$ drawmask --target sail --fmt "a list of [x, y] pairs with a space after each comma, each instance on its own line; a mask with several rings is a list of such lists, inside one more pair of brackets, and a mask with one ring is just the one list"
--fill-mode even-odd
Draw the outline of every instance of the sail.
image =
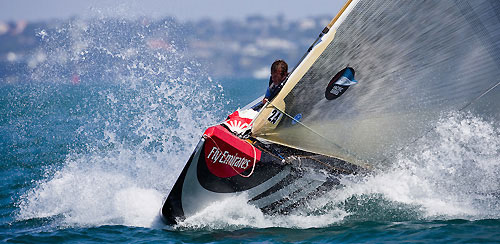
[[[264, 107], [254, 121], [252, 134], [256, 137], [280, 144], [308, 151], [337, 157], [357, 164], [372, 165], [382, 162], [421, 137], [435, 126], [436, 121], [448, 111], [472, 111], [497, 120], [500, 118], [500, 0], [478, 0], [474, 1], [456, 0], [428, 1], [423, 0], [401, 1], [371, 0], [354, 0], [348, 2], [328, 27], [324, 34], [292, 72], [279, 95]], [[355, 81], [343, 87], [335, 85], [345, 69], [352, 70], [352, 77]]]

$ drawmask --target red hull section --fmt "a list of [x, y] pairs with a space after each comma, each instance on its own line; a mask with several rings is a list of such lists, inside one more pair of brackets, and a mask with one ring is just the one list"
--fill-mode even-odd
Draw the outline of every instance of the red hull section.
[[216, 176], [222, 178], [226, 178], [235, 176], [253, 167], [261, 158], [261, 152], [248, 142], [238, 138], [230, 133], [222, 126], [218, 125], [207, 129], [203, 135], [206, 139], [204, 150], [206, 164], [210, 172]]

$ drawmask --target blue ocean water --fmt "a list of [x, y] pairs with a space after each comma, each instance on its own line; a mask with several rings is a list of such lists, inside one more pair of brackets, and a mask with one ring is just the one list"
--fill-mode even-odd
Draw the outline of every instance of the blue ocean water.
[[205, 210], [172, 228], [162, 224], [157, 215], [161, 205], [205, 128], [224, 119], [226, 115], [264, 93], [267, 81], [255, 79], [214, 79], [195, 59], [188, 56], [179, 39], [162, 49], [151, 48], [146, 40], [161, 33], [176, 34], [180, 31], [170, 25], [127, 27], [128, 35], [101, 20], [89, 23], [77, 22], [50, 30], [41, 30], [42, 49], [33, 57], [45, 52], [44, 58], [37, 58], [27, 67], [20, 65], [16, 79], [1, 79], [0, 87], [0, 173], [3, 180], [0, 186], [0, 238], [5, 242], [49, 243], [68, 242], [88, 243], [103, 242], [131, 243], [184, 242], [190, 243], [293, 242], [313, 243], [352, 242], [356, 243], [409, 242], [448, 243], [453, 242], [476, 243], [500, 242], [500, 133], [497, 122], [469, 113], [455, 113], [443, 115], [434, 132], [424, 138], [409, 151], [396, 156], [392, 161], [392, 167], [363, 177], [353, 176], [342, 180], [342, 187], [308, 203], [288, 216], [266, 216], [247, 202], [243, 196], [207, 205]]

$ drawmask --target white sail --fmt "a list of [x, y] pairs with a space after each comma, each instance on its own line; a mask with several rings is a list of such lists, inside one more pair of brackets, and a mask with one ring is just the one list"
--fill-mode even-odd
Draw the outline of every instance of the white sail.
[[[445, 112], [466, 110], [479, 113], [484, 116], [500, 119], [500, 9], [500, 2], [495, 0], [478, 0], [474, 1], [454, 0], [430, 1], [418, 0], [406, 1], [361, 0], [349, 1], [329, 26], [329, 30], [294, 70], [279, 95], [266, 106], [255, 120], [252, 132], [254, 136], [280, 144], [304, 150], [337, 157], [358, 164], [382, 162], [397, 151], [418, 139], [433, 128], [437, 119]], [[328, 97], [332, 90], [332, 78], [346, 67], [352, 67], [357, 84], [347, 87], [340, 96]]]

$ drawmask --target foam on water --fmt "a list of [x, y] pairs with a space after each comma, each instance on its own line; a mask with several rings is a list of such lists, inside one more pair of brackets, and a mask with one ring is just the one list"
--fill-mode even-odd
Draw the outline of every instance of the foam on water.
[[[500, 189], [500, 132], [496, 124], [474, 116], [470, 114], [458, 113], [450, 113], [443, 116], [432, 132], [405, 151], [396, 156], [391, 168], [366, 177], [346, 177], [341, 182], [346, 186], [340, 191], [335, 192], [332, 198], [336, 198], [335, 202], [344, 203], [343, 206], [349, 206], [349, 202], [356, 198], [356, 204], [369, 204], [374, 199], [383, 202], [387, 201], [389, 210], [394, 211], [402, 220], [443, 218], [447, 219], [456, 218], [474, 219], [495, 218], [500, 217], [500, 202], [498, 189]], [[397, 212], [402, 207], [405, 211]], [[382, 214], [382, 219], [389, 217]]]
[[344, 177], [341, 181], [342, 188], [329, 192], [320, 198], [304, 204], [300, 209], [290, 215], [276, 216], [266, 216], [253, 206], [246, 203], [247, 199], [243, 196], [211, 204], [203, 211], [179, 224], [180, 228], [228, 229], [250, 227], [257, 228], [276, 227], [299, 228], [317, 228], [353, 221], [401, 221], [447, 219], [467, 219], [472, 220], [494, 218], [500, 218], [500, 212], [500, 132], [496, 124], [466, 113], [450, 113], [443, 116], [436, 129], [408, 150], [397, 155], [391, 168], [380, 172], [375, 172], [369, 175]]
[[[116, 155], [96, 156], [84, 156], [80, 159], [67, 161], [65, 165], [47, 180], [40, 181], [37, 186], [25, 195], [21, 207], [20, 218], [62, 217], [62, 225], [96, 225], [117, 224], [137, 226], [151, 226], [160, 208], [164, 193], [167, 188], [168, 180], [161, 172], [168, 172], [170, 166], [177, 162], [171, 160], [160, 162], [145, 155], [141, 155], [121, 148]], [[137, 156], [146, 156], [142, 159]]]
[[283, 216], [269, 216], [265, 215], [256, 207], [247, 203], [248, 199], [244, 194], [236, 197], [230, 198], [209, 204], [206, 208], [195, 215], [188, 218], [179, 224], [176, 228], [185, 229], [226, 229], [257, 228], [281, 227], [290, 228], [302, 228], [325, 227], [332, 223], [342, 220], [345, 215], [344, 211], [336, 209], [320, 215], [294, 214]]
[[[18, 203], [19, 211], [16, 219], [51, 218], [55, 226], [83, 226], [122, 225], [151, 227], [159, 223], [158, 214], [161, 205], [205, 128], [216, 122], [220, 114], [225, 114], [223, 106], [224, 97], [222, 87], [205, 73], [200, 65], [186, 56], [178, 37], [182, 35], [181, 30], [168, 21], [161, 25], [154, 26], [121, 20], [98, 19], [89, 21], [76, 20], [50, 30], [43, 30], [44, 47], [37, 52], [47, 53], [45, 60], [32, 64], [32, 82], [51, 83], [57, 90], [58, 84], [70, 84], [72, 75], [79, 76], [73, 82], [75, 88], [90, 89], [83, 92], [80, 103], [70, 109], [70, 116], [77, 118], [80, 125], [74, 133], [77, 143], [62, 165], [49, 165], [42, 179], [33, 183], [33, 187], [22, 195]], [[33, 96], [42, 96], [35, 91]]]

